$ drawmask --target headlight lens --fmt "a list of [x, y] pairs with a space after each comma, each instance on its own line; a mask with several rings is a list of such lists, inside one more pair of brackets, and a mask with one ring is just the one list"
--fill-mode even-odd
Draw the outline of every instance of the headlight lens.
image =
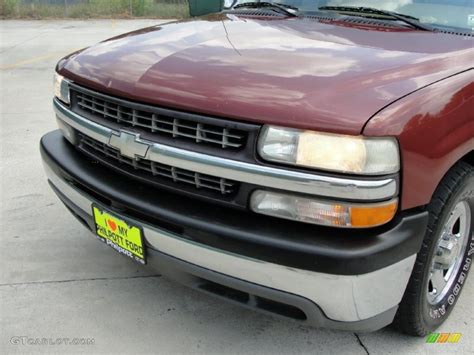
[[69, 88], [69, 84], [67, 80], [62, 76], [57, 73], [55, 73], [54, 78], [54, 93], [56, 97], [65, 103], [68, 104], [70, 103]]
[[271, 126], [265, 126], [259, 141], [258, 150], [260, 155], [264, 160], [324, 170], [365, 175], [381, 175], [399, 172], [400, 162], [398, 145], [396, 140], [392, 138], [368, 138], [360, 136], [351, 136], [317, 132]]
[[269, 191], [257, 190], [252, 194], [250, 206], [254, 212], [286, 219], [315, 224], [335, 227], [358, 228], [369, 228], [379, 226], [387, 223], [393, 219], [398, 207], [398, 198], [387, 202], [372, 204], [357, 204], [323, 201], [306, 197]]

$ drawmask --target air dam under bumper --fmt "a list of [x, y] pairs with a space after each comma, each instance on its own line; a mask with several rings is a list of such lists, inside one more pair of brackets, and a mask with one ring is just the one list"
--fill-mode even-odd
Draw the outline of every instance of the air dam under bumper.
[[[97, 203], [104, 205], [104, 201], [110, 201], [107, 207], [137, 224], [143, 226], [144, 234], [148, 248], [149, 262], [163, 273], [187, 285], [231, 300], [246, 306], [303, 321], [312, 325], [338, 329], [369, 331], [379, 329], [391, 323], [404, 292], [413, 267], [426, 224], [427, 217], [425, 213], [416, 216], [416, 225], [411, 236], [416, 242], [410, 244], [413, 253], [396, 262], [373, 271], [353, 275], [328, 273], [291, 267], [274, 262], [265, 261], [222, 250], [187, 239], [169, 230], [156, 226], [142, 218], [121, 212], [120, 206], [124, 206], [123, 191], [119, 194], [123, 197], [115, 206], [113, 194], [102, 190], [106, 178], [100, 171], [92, 172], [84, 169], [85, 163], [79, 153], [64, 139], [58, 130], [43, 137], [41, 144], [41, 151], [48, 179], [54, 191], [71, 212], [90, 229], [94, 229], [90, 205]], [[138, 201], [131, 193], [129, 205], [136, 205]], [[106, 186], [121, 186], [112, 181]], [[374, 248], [374, 259], [380, 251]]]

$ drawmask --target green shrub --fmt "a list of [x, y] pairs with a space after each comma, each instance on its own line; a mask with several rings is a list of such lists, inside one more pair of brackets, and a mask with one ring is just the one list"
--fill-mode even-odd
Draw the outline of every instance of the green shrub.
[[82, 2], [66, 2], [55, 0], [0, 0], [0, 16], [4, 18], [113, 18], [147, 17], [160, 18], [183, 18], [189, 16], [189, 6], [187, 0], [85, 0]]
[[0, 0], [0, 16], [5, 17], [7, 16], [11, 16], [15, 11], [15, 6], [17, 5], [18, 1], [19, 0]]

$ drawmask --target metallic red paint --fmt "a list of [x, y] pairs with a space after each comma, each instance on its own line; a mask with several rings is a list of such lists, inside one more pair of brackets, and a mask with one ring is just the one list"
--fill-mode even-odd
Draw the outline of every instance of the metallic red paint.
[[402, 170], [403, 174], [402, 197], [402, 208], [406, 209], [428, 204], [438, 184], [449, 169], [459, 160], [468, 153], [474, 150], [474, 69], [472, 69], [451, 77], [425, 88], [398, 101], [372, 118], [365, 129], [364, 134], [370, 136], [397, 136], [402, 150]]
[[359, 134], [367, 120], [380, 109], [397, 99], [435, 81], [465, 69], [472, 59], [472, 38], [419, 31], [378, 31], [327, 24], [308, 19], [263, 20], [245, 19], [223, 14], [203, 20], [174, 23], [136, 32], [107, 41], [87, 49], [70, 59], [61, 70], [61, 74], [102, 91], [145, 102], [241, 120], [351, 134]]
[[403, 196], [402, 205], [404, 209], [427, 204], [438, 182], [450, 166], [466, 152], [473, 149], [473, 71], [465, 71], [474, 65], [474, 38], [470, 37], [397, 28], [364, 27], [338, 23], [323, 23], [316, 20], [299, 18], [272, 20], [243, 18], [229, 14], [219, 14], [196, 20], [171, 23], [138, 31], [111, 39], [72, 55], [57, 66], [61, 74], [77, 82], [100, 91], [139, 101], [238, 120], [348, 134], [387, 135], [399, 137], [403, 162]]

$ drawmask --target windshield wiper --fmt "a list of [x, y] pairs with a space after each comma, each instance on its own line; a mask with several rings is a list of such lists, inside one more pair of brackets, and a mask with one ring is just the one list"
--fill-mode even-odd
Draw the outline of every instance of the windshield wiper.
[[415, 28], [420, 30], [429, 31], [435, 31], [432, 27], [421, 23], [418, 18], [412, 16], [375, 8], [367, 7], [361, 7], [339, 6], [323, 6], [318, 9], [343, 13], [370, 14], [383, 16], [406, 23]]
[[255, 1], [256, 2], [247, 2], [239, 4], [236, 5], [232, 7], [234, 9], [243, 7], [256, 8], [270, 8], [278, 11], [292, 17], [297, 17], [298, 15], [297, 13], [299, 9], [290, 5], [275, 3]]

